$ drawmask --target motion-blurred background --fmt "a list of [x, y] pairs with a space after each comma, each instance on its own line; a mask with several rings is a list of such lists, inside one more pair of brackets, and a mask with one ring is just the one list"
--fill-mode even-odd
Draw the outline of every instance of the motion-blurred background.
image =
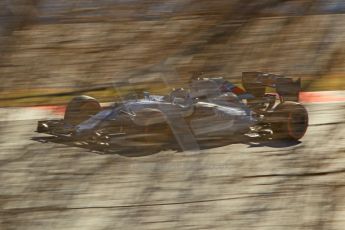
[[102, 101], [110, 101], [120, 93], [143, 90], [164, 93], [174, 87], [185, 87], [191, 77], [198, 73], [215, 76], [221, 76], [240, 84], [241, 71], [262, 71], [302, 78], [303, 91], [337, 91], [336, 98], [345, 90], [344, 74], [345, 70], [345, 0], [0, 0], [0, 229], [36, 230], [41, 229], [196, 229], [308, 229], [343, 230], [345, 225], [345, 184], [344, 97], [337, 103], [305, 104], [310, 116], [310, 127], [300, 143], [235, 143], [202, 150], [200, 154], [190, 155], [168, 150], [147, 156], [130, 158], [120, 154], [104, 154], [64, 143], [54, 142], [54, 138], [40, 136], [34, 133], [38, 119], [57, 116], [49, 110], [21, 107], [40, 105], [63, 105], [76, 94], [88, 94]]
[[[200, 73], [223, 76], [238, 83], [242, 71], [266, 71], [279, 74], [302, 77], [304, 86], [309, 90], [333, 90], [345, 88], [341, 75], [345, 71], [344, 52], [345, 29], [344, 22], [345, 2], [340, 0], [216, 0], [212, 1], [194, 0], [169, 0], [165, 1], [153, 0], [142, 1], [132, 0], [75, 0], [63, 1], [41, 0], [9, 0], [0, 2], [0, 51], [1, 104], [8, 105], [15, 102], [3, 99], [84, 90], [92, 91], [97, 88], [98, 92], [90, 93], [100, 99], [108, 100], [114, 95], [113, 84], [124, 80], [141, 89], [155, 91], [163, 83], [171, 87], [185, 85], [193, 74]], [[56, 103], [64, 103], [67, 98], [35, 97], [28, 100], [23, 99], [14, 101], [21, 104], [51, 104], [50, 100]]]

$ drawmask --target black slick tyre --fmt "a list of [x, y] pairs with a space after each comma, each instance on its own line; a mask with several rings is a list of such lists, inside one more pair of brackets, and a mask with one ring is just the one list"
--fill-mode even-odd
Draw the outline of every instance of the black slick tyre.
[[83, 121], [87, 120], [88, 119], [93, 115], [94, 115], [100, 111], [101, 111], [101, 107], [99, 102], [94, 98], [88, 96], [82, 95], [83, 96], [78, 96], [73, 98], [67, 105], [64, 117], [64, 121], [69, 124], [72, 125], [77, 125]]
[[273, 114], [274, 120], [271, 124], [271, 126], [273, 133], [273, 137], [276, 139], [281, 139], [298, 140], [302, 138], [305, 134], [308, 127], [309, 118], [308, 113], [304, 106], [296, 102], [288, 101], [282, 103], [275, 107]]

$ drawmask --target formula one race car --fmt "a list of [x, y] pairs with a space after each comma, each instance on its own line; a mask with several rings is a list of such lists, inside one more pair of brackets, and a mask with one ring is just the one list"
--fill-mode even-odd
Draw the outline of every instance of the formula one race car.
[[[250, 137], [263, 137], [269, 139], [287, 139], [298, 140], [304, 136], [308, 126], [308, 114], [304, 106], [298, 103], [298, 97], [301, 87], [300, 78], [296, 81], [288, 77], [258, 72], [245, 72], [242, 76], [243, 89], [221, 78], [198, 78], [191, 81], [189, 90], [176, 89], [166, 96], [151, 95], [145, 92], [142, 99], [119, 101], [110, 106], [102, 108], [100, 104], [96, 99], [86, 96], [79, 96], [72, 99], [67, 105], [64, 118], [59, 120], [44, 120], [38, 122], [37, 132], [50, 134], [59, 137], [107, 146], [160, 146], [167, 141], [175, 140], [183, 150], [194, 149], [198, 141], [214, 137], [228, 138], [235, 135], [246, 135]], [[266, 87], [274, 88], [277, 93], [266, 93]]]

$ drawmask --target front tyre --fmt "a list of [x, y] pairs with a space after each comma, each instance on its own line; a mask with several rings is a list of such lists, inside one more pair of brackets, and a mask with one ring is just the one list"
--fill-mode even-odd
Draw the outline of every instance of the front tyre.
[[64, 117], [65, 122], [70, 124], [71, 125], [75, 126], [88, 119], [93, 115], [101, 111], [101, 107], [99, 102], [94, 98], [88, 96], [82, 95], [83, 96], [78, 96], [73, 98], [67, 105]]
[[309, 120], [308, 113], [304, 106], [296, 102], [288, 101], [282, 103], [275, 107], [273, 114], [274, 120], [271, 124], [271, 126], [273, 133], [273, 137], [279, 139], [283, 139], [298, 140], [302, 138], [305, 134], [307, 129]]

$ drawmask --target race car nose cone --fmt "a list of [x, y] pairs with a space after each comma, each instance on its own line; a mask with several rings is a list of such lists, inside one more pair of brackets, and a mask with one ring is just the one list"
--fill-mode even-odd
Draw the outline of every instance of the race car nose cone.
[[50, 129], [49, 128], [48, 124], [47, 124], [43, 122], [39, 122], [37, 128], [37, 132], [46, 132]]

